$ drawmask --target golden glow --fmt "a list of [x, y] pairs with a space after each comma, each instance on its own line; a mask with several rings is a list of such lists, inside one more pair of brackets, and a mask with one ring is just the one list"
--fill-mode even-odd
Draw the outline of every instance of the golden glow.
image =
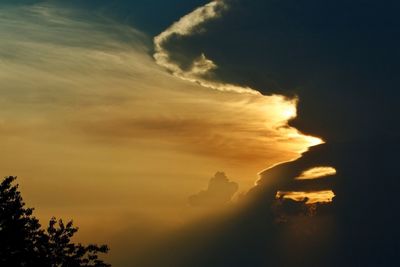
[[[59, 12], [52, 7], [38, 5], [31, 9], [0, 9], [0, 90], [1, 94], [0, 103], [0, 168], [4, 175], [18, 175], [25, 200], [37, 209], [36, 214], [40, 218], [55, 216], [74, 218], [81, 227], [83, 233], [99, 238], [99, 243], [108, 243], [112, 246], [117, 240], [100, 234], [109, 232], [108, 225], [115, 225], [114, 230], [121, 233], [136, 246], [140, 247], [142, 238], [136, 238], [146, 230], [160, 229], [164, 226], [175, 225], [187, 219], [185, 211], [187, 198], [204, 187], [210, 176], [218, 170], [224, 171], [238, 183], [241, 193], [253, 186], [257, 171], [277, 163], [298, 158], [308, 147], [321, 143], [321, 139], [305, 135], [287, 124], [296, 114], [297, 100], [278, 95], [242, 94], [250, 89], [236, 87], [220, 86], [223, 92], [209, 89], [174, 77], [156, 65], [149, 55], [144, 35], [131, 28], [107, 23], [92, 22], [89, 18], [73, 18], [73, 12]], [[211, 62], [202, 58], [195, 67], [212, 66]], [[100, 217], [108, 222], [102, 225], [94, 224]], [[131, 229], [128, 234], [117, 226]], [[195, 69], [195, 73], [202, 73], [202, 69]], [[127, 226], [127, 221], [136, 223]]]
[[[296, 114], [297, 100], [278, 95], [247, 94], [213, 90], [174, 77], [158, 66], [148, 54], [144, 35], [131, 28], [96, 22], [83, 18], [75, 19], [72, 12], [60, 12], [54, 7], [37, 5], [30, 10], [17, 8], [0, 10], [0, 34], [6, 40], [0, 43], [0, 89], [1, 93], [0, 126], [0, 168], [5, 175], [18, 175], [27, 201], [41, 207], [36, 212], [47, 215], [55, 215], [59, 212], [67, 212], [68, 217], [84, 220], [82, 216], [96, 216], [98, 212], [95, 207], [102, 206], [101, 210], [117, 220], [116, 214], [135, 213], [145, 214], [140, 218], [153, 217], [162, 220], [175, 220], [186, 205], [187, 197], [200, 190], [208, 182], [209, 176], [220, 169], [239, 184], [240, 192], [245, 192], [254, 185], [258, 171], [277, 163], [297, 158], [309, 147], [323, 141], [318, 138], [304, 135], [286, 123]], [[204, 57], [198, 66], [210, 64]], [[58, 211], [59, 207], [68, 204], [68, 210]], [[74, 192], [74, 202], [68, 192]]]
[[321, 203], [327, 203], [332, 202], [332, 201], [335, 196], [334, 192], [331, 190], [324, 190], [320, 191], [312, 191], [308, 192], [302, 191], [278, 191], [276, 195], [276, 198], [280, 198], [289, 199], [296, 201], [305, 201], [306, 199], [306, 204]]
[[293, 106], [288, 107], [284, 110], [283, 111], [284, 116], [289, 119], [295, 118], [297, 115], [297, 109], [295, 105], [291, 105]]
[[301, 173], [300, 176], [296, 177], [297, 181], [298, 180], [314, 179], [318, 178], [335, 175], [336, 173], [336, 169], [332, 167], [324, 167], [320, 166], [322, 167], [315, 167], [307, 170]]

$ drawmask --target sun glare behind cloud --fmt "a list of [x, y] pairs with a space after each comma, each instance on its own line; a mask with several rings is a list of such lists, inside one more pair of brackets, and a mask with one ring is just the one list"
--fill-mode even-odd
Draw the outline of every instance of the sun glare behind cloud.
[[305, 201], [306, 204], [321, 203], [327, 203], [332, 202], [335, 195], [333, 191], [331, 190], [324, 190], [320, 191], [312, 191], [308, 192], [302, 191], [278, 191], [276, 195], [276, 198], [280, 198], [289, 199], [296, 201]]
[[307, 170], [303, 172], [297, 177], [295, 179], [299, 180], [314, 179], [324, 177], [331, 176], [336, 174], [336, 169], [332, 167], [324, 167], [320, 166], [322, 167], [315, 167]]

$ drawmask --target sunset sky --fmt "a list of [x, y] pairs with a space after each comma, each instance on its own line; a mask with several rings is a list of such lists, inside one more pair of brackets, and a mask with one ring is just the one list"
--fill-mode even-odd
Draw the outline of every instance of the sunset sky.
[[[182, 267], [269, 266], [295, 266], [296, 259], [303, 259], [304, 263], [331, 266], [368, 262], [373, 266], [391, 266], [392, 248], [399, 244], [390, 238], [376, 248], [376, 243], [363, 241], [387, 236], [398, 237], [398, 231], [370, 233], [389, 220], [397, 220], [390, 209], [378, 206], [378, 201], [393, 202], [399, 183], [392, 163], [398, 155], [398, 52], [400, 23], [394, 12], [400, 7], [396, 3], [379, 4], [373, 1], [338, 2], [254, 1], [237, 0], [143, 1], [70, 1], [0, 0], [0, 169], [3, 176], [16, 175], [27, 206], [35, 207], [35, 214], [44, 224], [53, 216], [71, 219], [80, 227], [77, 241], [109, 244], [111, 250], [107, 258], [114, 266]], [[287, 215], [287, 208], [274, 219], [285, 217], [288, 222], [282, 230], [277, 231], [261, 211], [262, 202], [271, 204], [275, 198], [302, 203], [312, 211], [316, 206], [317, 214], [310, 217]], [[340, 245], [352, 229], [368, 218], [369, 222], [347, 245], [355, 250], [354, 262], [349, 261], [346, 246]], [[165, 240], [176, 240], [177, 255], [164, 251]], [[381, 209], [380, 221], [364, 213], [369, 209]], [[360, 258], [364, 251], [376, 251], [369, 259]], [[203, 236], [200, 249], [196, 247], [199, 236]], [[149, 253], [159, 253], [159, 262]], [[248, 248], [239, 253], [241, 244]], [[256, 231], [263, 231], [258, 241]], [[312, 251], [320, 256], [306, 256]]]

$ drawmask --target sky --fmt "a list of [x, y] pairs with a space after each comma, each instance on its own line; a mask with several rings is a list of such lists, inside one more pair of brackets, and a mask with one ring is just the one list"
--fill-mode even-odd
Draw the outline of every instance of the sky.
[[[16, 174], [26, 204], [33, 207], [42, 224], [52, 216], [73, 219], [80, 229], [77, 241], [107, 243], [112, 248], [108, 260], [115, 266], [239, 266], [294, 266], [299, 264], [319, 266], [392, 266], [399, 235], [392, 223], [397, 221], [394, 205], [399, 184], [395, 161], [398, 156], [398, 69], [399, 21], [396, 15], [398, 4], [394, 2], [356, 1], [319, 2], [222, 0], [218, 1], [71, 1], [4, 1], [0, 3], [0, 145], [0, 167], [3, 176]], [[285, 206], [278, 209], [283, 215], [274, 214], [277, 198], [308, 204], [317, 209], [316, 216], [287, 215], [289, 208]], [[285, 216], [284, 225], [273, 223]]]

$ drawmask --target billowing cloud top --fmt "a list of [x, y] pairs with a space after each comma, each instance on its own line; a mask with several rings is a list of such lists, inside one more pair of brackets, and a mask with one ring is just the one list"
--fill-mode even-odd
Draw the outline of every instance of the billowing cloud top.
[[227, 177], [224, 172], [217, 172], [210, 180], [208, 184], [208, 189], [201, 191], [197, 194], [193, 195], [189, 197], [189, 204], [193, 206], [199, 206], [214, 207], [214, 208], [227, 203], [230, 202], [233, 196], [237, 191], [239, 187], [237, 183], [230, 181]]

